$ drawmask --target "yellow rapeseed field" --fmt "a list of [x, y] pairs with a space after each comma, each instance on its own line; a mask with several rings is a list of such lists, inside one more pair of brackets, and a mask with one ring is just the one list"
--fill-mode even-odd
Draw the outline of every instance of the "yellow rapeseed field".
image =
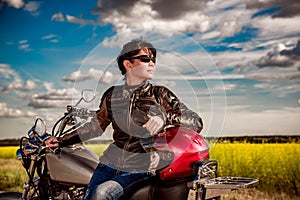
[[[211, 148], [210, 154], [210, 158], [218, 160], [219, 166], [219, 175], [222, 176], [250, 177], [260, 179], [260, 184], [256, 186], [259, 190], [270, 194], [275, 193], [284, 193], [294, 197], [300, 195], [300, 144], [295, 143], [275, 144], [261, 144], [239, 143], [231, 143], [223, 144], [219, 143]], [[22, 167], [20, 162], [16, 158], [15, 153], [18, 147], [0, 147], [0, 179], [2, 183], [0, 185], [0, 190], [11, 190], [16, 188], [18, 184], [20, 192], [25, 176], [25, 171]], [[103, 144], [99, 144], [97, 145], [88, 145], [86, 146], [100, 156], [107, 145]]]
[[250, 144], [235, 143], [231, 144], [217, 144], [211, 151], [210, 158], [218, 160], [219, 166], [219, 172], [221, 176], [228, 176], [251, 177], [259, 179], [260, 183], [257, 187], [261, 190], [265, 191], [269, 193], [276, 192], [283, 192], [293, 196], [300, 195], [300, 144], [291, 143], [281, 144]]

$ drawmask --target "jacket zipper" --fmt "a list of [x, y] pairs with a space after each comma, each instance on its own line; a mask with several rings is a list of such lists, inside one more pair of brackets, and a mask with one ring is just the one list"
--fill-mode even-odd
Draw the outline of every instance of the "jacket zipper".
[[[129, 137], [127, 141], [123, 147], [123, 151], [122, 154], [119, 164], [120, 168], [124, 168], [125, 152], [126, 150], [127, 152], [128, 148], [131, 138], [132, 140], [132, 135], [129, 135]], [[131, 99], [130, 97], [130, 102], [128, 115], [127, 120], [127, 129], [129, 132], [131, 128], [130, 123], [131, 116], [133, 104], [135, 97], [136, 96], [135, 93], [133, 93]]]

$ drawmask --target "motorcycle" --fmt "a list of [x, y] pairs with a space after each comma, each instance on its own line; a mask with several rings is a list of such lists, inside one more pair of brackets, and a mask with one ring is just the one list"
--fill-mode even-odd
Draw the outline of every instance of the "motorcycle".
[[[83, 90], [79, 101], [73, 106], [67, 106], [67, 112], [53, 125], [52, 134], [47, 133], [45, 123], [41, 118], [37, 118], [33, 126], [28, 132], [28, 134], [20, 139], [20, 147], [16, 153], [27, 173], [27, 179], [23, 186], [23, 192], [6, 192], [0, 193], [0, 199], [45, 200], [43, 199], [64, 200], [78, 200], [83, 199], [84, 193], [95, 168], [97, 167], [99, 160], [98, 156], [93, 152], [88, 149], [82, 144], [77, 144], [65, 147], [52, 149], [45, 146], [45, 141], [52, 135], [57, 137], [61, 137], [66, 134], [84, 124], [93, 113], [87, 109], [77, 107], [82, 100], [88, 103], [94, 99], [94, 94], [89, 90]], [[195, 132], [183, 127], [171, 127], [166, 129], [163, 135], [156, 138], [151, 144], [144, 143], [145, 148], [154, 149], [161, 155], [160, 167], [156, 175], [148, 180], [135, 185], [120, 198], [126, 200], [142, 200], [167, 199], [193, 200], [220, 199], [221, 195], [229, 193], [230, 191], [253, 186], [259, 183], [259, 180], [253, 178], [235, 177], [219, 177], [217, 172], [218, 170], [218, 165], [217, 161], [209, 158], [209, 145], [202, 136]], [[71, 126], [71, 128], [65, 130], [67, 126]]]

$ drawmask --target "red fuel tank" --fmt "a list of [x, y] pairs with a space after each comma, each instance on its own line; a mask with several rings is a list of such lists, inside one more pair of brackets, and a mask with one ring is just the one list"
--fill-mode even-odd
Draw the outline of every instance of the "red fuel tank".
[[207, 143], [202, 136], [198, 133], [190, 129], [183, 127], [175, 127], [173, 128], [167, 129], [164, 137], [167, 144], [161, 146], [157, 145], [157, 150], [165, 150], [173, 152], [174, 158], [170, 165], [160, 171], [160, 178], [163, 180], [167, 180], [180, 178], [189, 177], [193, 174], [192, 164], [196, 162], [196, 161], [200, 161], [209, 158], [209, 147]]

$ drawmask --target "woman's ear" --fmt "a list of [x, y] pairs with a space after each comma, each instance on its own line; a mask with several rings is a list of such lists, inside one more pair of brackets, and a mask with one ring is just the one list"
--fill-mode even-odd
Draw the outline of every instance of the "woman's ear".
[[132, 69], [133, 65], [132, 64], [129, 60], [125, 60], [124, 59], [123, 64], [125, 68], [126, 72]]

